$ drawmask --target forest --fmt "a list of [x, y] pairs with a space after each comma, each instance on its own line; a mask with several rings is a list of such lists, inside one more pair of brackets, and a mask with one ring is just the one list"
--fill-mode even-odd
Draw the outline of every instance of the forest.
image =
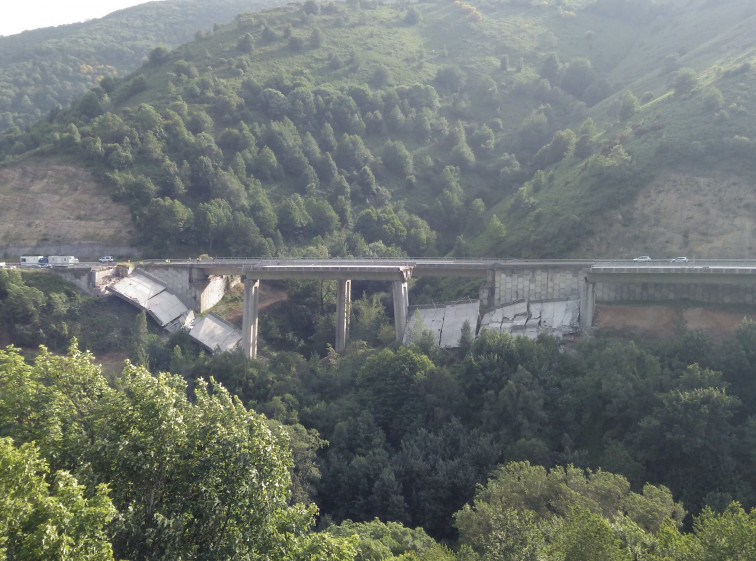
[[[25, 493], [13, 496], [2, 526], [9, 560], [39, 550], [51, 559], [75, 543], [90, 549], [80, 558], [173, 559], [177, 558], [366, 559], [630, 559], [657, 560], [747, 558], [756, 546], [755, 472], [756, 324], [744, 321], [733, 338], [719, 343], [683, 326], [672, 341], [637, 342], [600, 337], [570, 344], [545, 336], [536, 340], [485, 331], [475, 339], [462, 337], [459, 349], [447, 352], [423, 337], [408, 348], [380, 342], [388, 319], [379, 299], [362, 298], [352, 319], [354, 340], [347, 354], [308, 355], [292, 351], [289, 336], [263, 360], [249, 361], [238, 353], [204, 354], [181, 331], [167, 341], [149, 330], [144, 312], [107, 339], [81, 328], [96, 305], [83, 298], [33, 287], [49, 275], [0, 270], [0, 312], [5, 328], [26, 336], [27, 351], [8, 346], [0, 357], [0, 422], [5, 462], [26, 466]], [[95, 350], [122, 348], [130, 360], [123, 368], [104, 370], [74, 339], [67, 351], [62, 325], [69, 336], [81, 333]], [[27, 302], [58, 319], [44, 326], [22, 311]], [[4, 489], [18, 487], [17, 468], [2, 469]], [[60, 354], [29, 348], [33, 343], [50, 343]], [[40, 535], [53, 530], [57, 539], [45, 542]]]

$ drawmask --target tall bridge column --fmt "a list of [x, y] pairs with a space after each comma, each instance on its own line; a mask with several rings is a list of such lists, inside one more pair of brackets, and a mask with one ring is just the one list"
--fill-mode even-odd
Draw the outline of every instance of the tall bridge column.
[[496, 269], [493, 267], [486, 272], [486, 281], [481, 286], [479, 290], [479, 298], [486, 309], [492, 309], [495, 305], [496, 274]]
[[244, 285], [243, 315], [242, 338], [242, 348], [246, 357], [252, 359], [256, 359], [257, 355], [258, 329], [259, 282], [260, 281], [256, 279], [244, 278]]
[[408, 284], [406, 280], [404, 281], [393, 281], [393, 297], [394, 313], [396, 340], [401, 343], [403, 341], [404, 331], [406, 324], [409, 304], [408, 297]]
[[582, 332], [586, 332], [590, 330], [593, 324], [594, 311], [595, 305], [595, 283], [589, 281], [587, 277], [584, 277], [584, 282], [580, 284], [579, 305], [579, 316], [580, 329]]
[[348, 332], [351, 307], [351, 280], [345, 280], [339, 279], [337, 289], [337, 304], [336, 327], [336, 332], [335, 351], [341, 353], [345, 351], [348, 338]]

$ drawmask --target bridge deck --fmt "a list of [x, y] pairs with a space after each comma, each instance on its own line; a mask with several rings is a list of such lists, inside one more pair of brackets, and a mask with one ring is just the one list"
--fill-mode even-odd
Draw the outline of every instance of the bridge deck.
[[563, 267], [586, 268], [591, 266], [594, 262], [583, 260], [521, 260], [499, 259], [455, 259], [433, 258], [401, 259], [296, 259], [246, 258], [215, 258], [202, 260], [154, 260], [143, 262], [152, 266], [191, 267], [199, 268], [210, 274], [243, 274], [263, 280], [307, 279], [396, 280], [426, 276], [449, 276], [486, 278], [488, 272], [497, 269], [532, 267]]
[[625, 262], [600, 263], [592, 266], [587, 275], [588, 280], [592, 282], [625, 283], [640, 283], [644, 282], [665, 283], [730, 284], [747, 284], [756, 283], [756, 263], [748, 261], [692, 261], [680, 263], [662, 262], [629, 263]]

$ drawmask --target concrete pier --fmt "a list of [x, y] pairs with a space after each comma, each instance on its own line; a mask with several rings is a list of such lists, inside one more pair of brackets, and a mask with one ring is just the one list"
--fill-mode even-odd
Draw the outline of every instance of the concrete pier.
[[580, 295], [579, 316], [580, 330], [585, 333], [589, 331], [593, 325], [593, 321], [595, 306], [595, 283], [589, 281], [587, 277], [584, 277], [584, 281], [580, 286]]
[[396, 339], [397, 342], [402, 342], [404, 338], [404, 332], [407, 320], [409, 306], [408, 289], [408, 285], [406, 281], [393, 281], [393, 296], [394, 316]]
[[243, 351], [246, 357], [253, 359], [257, 359], [258, 319], [259, 295], [259, 280], [256, 279], [244, 278], [244, 296], [243, 309], [242, 346]]
[[351, 280], [342, 280], [337, 280], [337, 299], [336, 304], [337, 308], [336, 319], [336, 328], [335, 351], [341, 353], [345, 351], [348, 339], [349, 321], [351, 310]]

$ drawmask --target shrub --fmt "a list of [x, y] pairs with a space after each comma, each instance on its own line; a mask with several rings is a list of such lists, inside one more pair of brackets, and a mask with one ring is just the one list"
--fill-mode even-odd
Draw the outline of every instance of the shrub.
[[698, 76], [696, 72], [689, 68], [681, 68], [675, 75], [672, 81], [673, 88], [675, 97], [681, 98], [694, 90], [698, 84]]

